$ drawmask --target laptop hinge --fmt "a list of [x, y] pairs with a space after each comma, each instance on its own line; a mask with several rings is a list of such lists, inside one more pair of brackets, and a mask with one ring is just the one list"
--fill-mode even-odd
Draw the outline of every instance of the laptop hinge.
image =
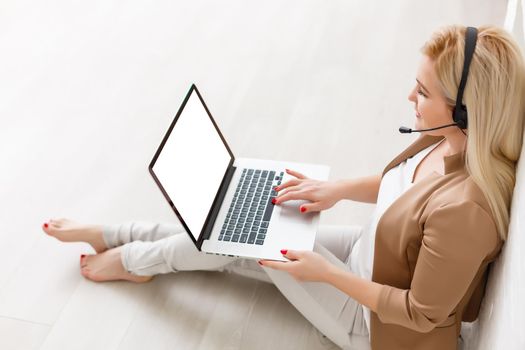
[[222, 183], [216, 198], [212, 206], [212, 209], [209, 213], [200, 236], [198, 242], [198, 247], [200, 251], [202, 245], [205, 240], [209, 239], [217, 216], [224, 198], [229, 187], [229, 185], [236, 169], [236, 167], [232, 165], [227, 171], [225, 175]]

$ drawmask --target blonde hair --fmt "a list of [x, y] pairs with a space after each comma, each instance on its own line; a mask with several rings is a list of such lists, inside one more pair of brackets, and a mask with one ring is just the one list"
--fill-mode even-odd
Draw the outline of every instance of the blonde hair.
[[[505, 242], [508, 230], [512, 195], [515, 184], [516, 166], [522, 147], [525, 118], [524, 104], [525, 78], [524, 62], [519, 46], [509, 33], [502, 29], [494, 26], [479, 26], [478, 31], [478, 38], [465, 89], [463, 100], [468, 112], [468, 135], [466, 145], [466, 168], [472, 178], [485, 195], [493, 215], [499, 235]], [[439, 29], [422, 48], [422, 53], [428, 56], [435, 64], [435, 70], [448, 105], [454, 106], [463, 67], [466, 26], [452, 25]]]

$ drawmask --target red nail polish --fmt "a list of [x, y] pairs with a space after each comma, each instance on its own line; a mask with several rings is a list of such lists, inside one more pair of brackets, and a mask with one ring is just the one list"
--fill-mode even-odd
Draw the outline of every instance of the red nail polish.
[[300, 210], [301, 212], [305, 212], [307, 209], [305, 207], [301, 207]]
[[288, 172], [289, 172], [289, 169], [284, 169]]
[[276, 204], [276, 198], [274, 198], [276, 197], [272, 198], [272, 202], [271, 200], [272, 204]]
[[261, 261], [259, 261], [257, 262], [261, 265], [263, 265]]
[[278, 186], [275, 186], [274, 189], [276, 191], [278, 191]]
[[81, 259], [85, 257], [86, 255], [83, 254], [79, 257], [81, 257]]
[[280, 252], [284, 255], [288, 254], [287, 253], [287, 250], [285, 249], [281, 249]]

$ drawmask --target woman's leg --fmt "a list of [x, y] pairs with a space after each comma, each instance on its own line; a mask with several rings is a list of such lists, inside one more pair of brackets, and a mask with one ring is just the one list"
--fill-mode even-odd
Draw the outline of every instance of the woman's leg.
[[[286, 272], [260, 267], [255, 260], [221, 256], [199, 252], [181, 226], [163, 229], [153, 224], [136, 223], [118, 227], [105, 227], [104, 234], [109, 244], [124, 243], [120, 251], [121, 264], [127, 272], [134, 276], [150, 276], [154, 274], [194, 270], [210, 270], [227, 271], [274, 283], [286, 298], [320, 331], [341, 347], [357, 346], [361, 349], [369, 346], [368, 331], [364, 322], [362, 307], [354, 300], [331, 285], [314, 282], [298, 282]], [[316, 237], [314, 250], [342, 269], [350, 270], [347, 264], [351, 250], [361, 233], [361, 226], [321, 226]], [[152, 241], [133, 240], [139, 236], [151, 239], [165, 237]], [[156, 233], [148, 232], [153, 229]]]
[[137, 240], [144, 241], [157, 241], [179, 233], [186, 233], [182, 225], [177, 223], [161, 223], [139, 222], [129, 222], [127, 223], [112, 225], [103, 225], [102, 228], [103, 238], [107, 247], [111, 248], [123, 245]]
[[125, 270], [134, 275], [141, 276], [148, 276], [173, 272], [198, 270], [225, 271], [271, 283], [271, 281], [255, 260], [211, 254], [198, 251], [193, 242], [180, 224], [157, 224], [141, 222], [136, 222], [119, 225], [104, 226], [104, 239], [110, 248], [122, 245], [121, 254], [122, 264]]

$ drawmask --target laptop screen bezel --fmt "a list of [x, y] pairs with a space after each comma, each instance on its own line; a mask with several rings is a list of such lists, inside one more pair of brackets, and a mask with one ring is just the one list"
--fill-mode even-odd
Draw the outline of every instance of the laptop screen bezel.
[[[214, 220], [218, 212], [218, 206], [222, 203], [222, 199], [232, 177], [232, 171], [235, 158], [225, 139], [195, 84], [192, 84], [178, 111], [168, 129], [164, 137], [148, 167], [149, 172], [176, 215], [188, 234], [200, 251], [204, 240], [208, 238], [211, 230], [212, 224], [211, 220]], [[208, 115], [228, 152], [231, 158], [219, 187], [215, 195], [212, 205], [209, 210], [207, 216], [197, 240], [194, 237], [188, 226], [174, 204], [172, 200], [169, 196], [156, 175], [153, 168], [169, 137], [193, 92], [195, 92], [203, 105]], [[184, 171], [191, 171], [191, 169], [184, 169]]]

